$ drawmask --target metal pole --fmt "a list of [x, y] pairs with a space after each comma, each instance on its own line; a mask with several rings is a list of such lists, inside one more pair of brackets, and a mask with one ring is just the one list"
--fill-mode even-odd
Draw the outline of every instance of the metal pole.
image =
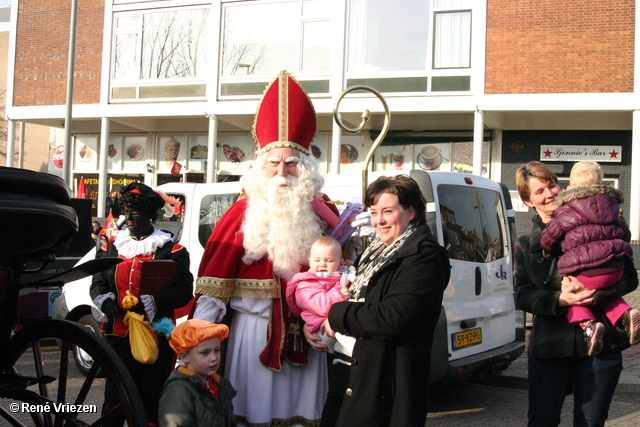
[[[332, 125], [331, 148], [330, 150], [331, 154], [330, 165], [329, 172], [333, 174], [339, 174], [340, 172], [341, 141], [342, 133], [342, 129], [335, 120]], [[338, 117], [340, 114], [338, 112]]]
[[71, 182], [70, 169], [71, 147], [72, 123], [73, 83], [74, 85], [74, 68], [75, 56], [76, 34], [77, 8], [77, 0], [72, 0], [70, 29], [69, 46], [68, 71], [67, 82], [65, 129], [65, 134], [63, 143], [64, 147], [62, 178], [69, 185]]
[[111, 190], [107, 186], [107, 175], [108, 155], [108, 151], [110, 127], [110, 122], [108, 118], [104, 117], [101, 120], [101, 133], [99, 155], [99, 181], [98, 188], [97, 211], [97, 216], [102, 217], [106, 216], [106, 198]]

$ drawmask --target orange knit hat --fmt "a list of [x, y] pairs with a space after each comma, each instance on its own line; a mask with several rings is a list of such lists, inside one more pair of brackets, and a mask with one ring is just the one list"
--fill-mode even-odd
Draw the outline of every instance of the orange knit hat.
[[216, 324], [200, 319], [190, 319], [176, 326], [169, 337], [169, 344], [176, 354], [187, 351], [197, 345], [201, 342], [211, 338], [219, 338], [221, 342], [228, 337], [229, 329], [227, 325], [221, 324]]

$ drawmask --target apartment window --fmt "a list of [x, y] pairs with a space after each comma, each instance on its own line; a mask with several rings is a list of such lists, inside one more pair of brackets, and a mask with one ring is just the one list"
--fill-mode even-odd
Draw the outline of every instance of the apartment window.
[[117, 13], [114, 17], [114, 48], [112, 60], [112, 100], [126, 100], [144, 98], [177, 98], [204, 97], [208, 70], [208, 25], [209, 7], [192, 8], [194, 7]]
[[349, 0], [349, 31], [348, 54], [348, 73], [408, 70], [426, 70], [427, 58], [428, 25], [429, 9], [429, 1], [407, 0], [401, 0], [390, 2], [386, 0]]
[[225, 4], [223, 8], [222, 76], [245, 75], [272, 75], [284, 69], [294, 72], [306, 71], [329, 70], [329, 40], [328, 35], [330, 20], [326, 15], [330, 2], [326, 0], [299, 0], [281, 2], [246, 2]]
[[347, 86], [355, 84], [367, 84], [386, 92], [470, 91], [472, 0], [399, 0], [391, 2], [384, 0], [348, 0]]
[[[282, 70], [287, 70], [306, 81], [300, 83], [311, 93], [328, 92], [328, 79], [326, 75], [330, 66], [331, 0], [291, 0], [289, 1], [259, 1], [231, 2], [223, 4], [222, 16], [221, 65], [221, 94], [224, 96], [261, 94], [267, 80]], [[251, 79], [242, 76], [254, 76]], [[255, 79], [262, 79], [258, 84]], [[318, 80], [317, 76], [324, 76]]]

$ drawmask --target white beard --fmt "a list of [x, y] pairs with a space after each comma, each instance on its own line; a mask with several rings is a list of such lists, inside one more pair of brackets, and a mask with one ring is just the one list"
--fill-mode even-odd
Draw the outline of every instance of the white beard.
[[301, 266], [307, 264], [311, 245], [322, 233], [318, 219], [309, 201], [305, 200], [305, 191], [299, 184], [298, 178], [290, 175], [282, 177], [276, 175], [268, 181], [264, 180], [255, 193], [249, 194], [248, 204], [242, 227], [244, 238], [243, 244], [246, 252], [243, 260], [246, 264], [250, 264], [268, 255], [273, 265], [273, 269], [275, 274], [285, 280], [289, 280], [300, 271]]

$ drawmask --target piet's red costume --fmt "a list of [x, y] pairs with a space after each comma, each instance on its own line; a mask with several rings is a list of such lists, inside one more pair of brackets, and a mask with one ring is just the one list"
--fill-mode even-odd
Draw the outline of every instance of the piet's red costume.
[[[137, 239], [132, 236], [130, 230], [120, 231], [115, 239], [104, 245], [96, 252], [96, 258], [118, 257], [124, 260], [119, 264], [94, 275], [90, 289], [90, 296], [100, 309], [104, 309], [104, 301], [112, 299], [120, 308], [120, 313], [111, 324], [107, 319], [108, 327], [105, 339], [118, 355], [131, 374], [141, 396], [145, 412], [150, 423], [157, 423], [158, 405], [164, 384], [170, 373], [175, 362], [175, 357], [165, 336], [158, 336], [158, 359], [153, 363], [149, 364], [138, 362], [132, 355], [127, 326], [122, 322], [125, 312], [122, 302], [127, 290], [137, 297], [141, 297], [139, 290], [134, 285], [134, 278], [139, 270], [140, 262], [152, 259], [173, 261], [176, 265], [175, 277], [168, 276], [168, 281], [172, 282], [170, 288], [149, 296], [152, 302], [155, 320], [165, 317], [173, 317], [173, 311], [185, 305], [192, 299], [193, 277], [189, 270], [190, 260], [187, 249], [173, 242], [169, 234], [152, 228], [148, 235]], [[151, 200], [153, 204], [147, 205], [138, 201], [134, 206], [127, 207], [127, 210], [138, 210], [151, 217], [152, 210], [161, 208], [164, 204], [163, 199], [149, 187], [140, 183], [133, 183], [123, 189], [123, 199], [129, 197], [129, 193], [141, 195]], [[102, 410], [103, 415], [120, 403], [118, 394], [111, 380], [107, 379], [104, 392], [105, 398]], [[150, 316], [145, 306], [145, 320], [151, 321]], [[125, 422], [117, 418], [114, 423]]]

